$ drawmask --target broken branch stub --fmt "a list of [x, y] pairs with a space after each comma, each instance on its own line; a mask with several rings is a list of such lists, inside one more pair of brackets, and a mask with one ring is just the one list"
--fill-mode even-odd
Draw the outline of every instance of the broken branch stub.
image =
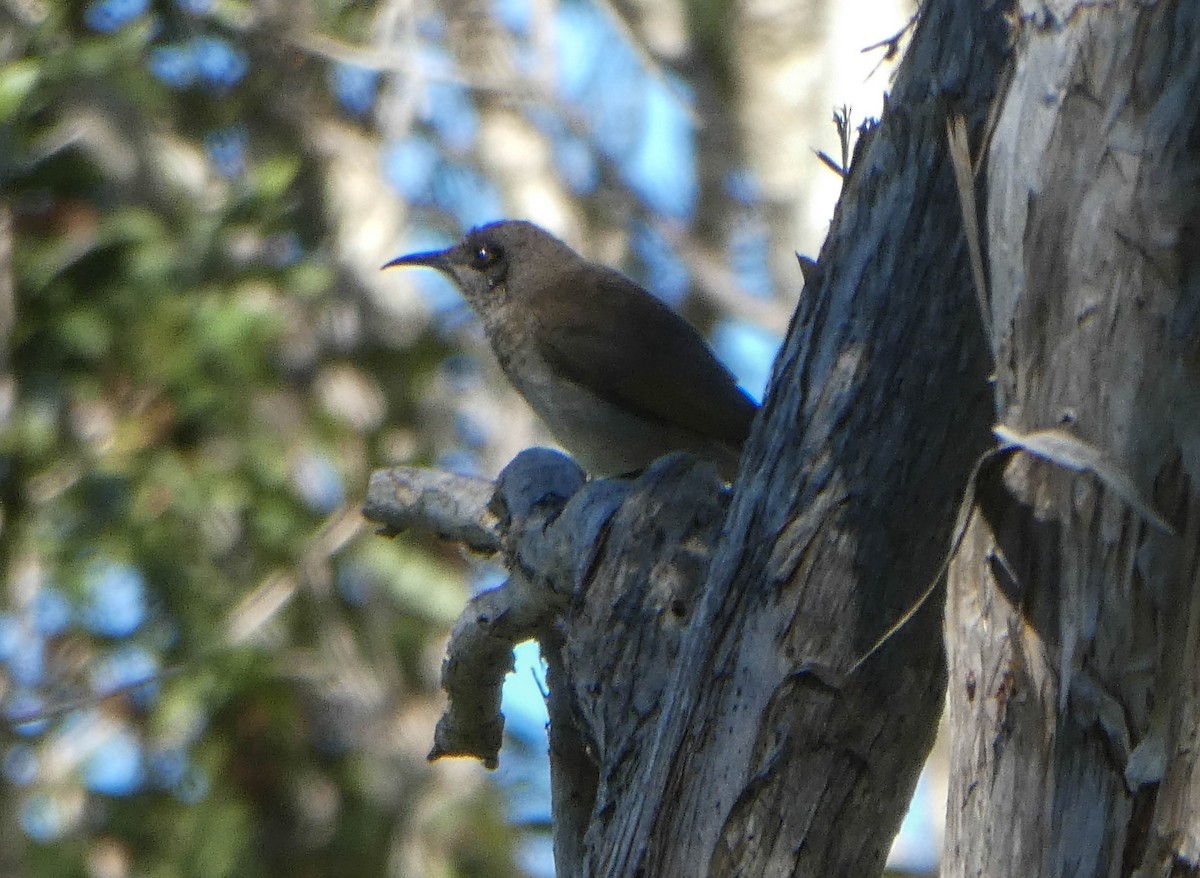
[[[657, 688], [665, 668], [641, 668], [636, 656], [621, 654], [639, 643], [661, 649], [675, 637], [706, 568], [709, 547], [718, 532], [728, 496], [711, 465], [685, 454], [671, 455], [654, 464], [638, 480], [608, 479], [589, 481], [569, 457], [547, 449], [529, 449], [516, 457], [493, 483], [413, 467], [375, 472], [363, 514], [392, 532], [409, 528], [429, 530], [475, 549], [496, 552], [511, 574], [503, 584], [471, 598], [453, 629], [441, 675], [449, 704], [438, 724], [430, 757], [472, 756], [495, 768], [505, 726], [500, 707], [502, 681], [513, 666], [513, 647], [522, 640], [537, 639], [572, 708], [557, 712], [553, 723], [575, 722], [594, 759], [610, 748], [617, 720], [585, 693], [625, 686], [645, 706], [657, 699], [643, 690]], [[631, 638], [628, 644], [613, 635], [636, 617], [663, 636]]]

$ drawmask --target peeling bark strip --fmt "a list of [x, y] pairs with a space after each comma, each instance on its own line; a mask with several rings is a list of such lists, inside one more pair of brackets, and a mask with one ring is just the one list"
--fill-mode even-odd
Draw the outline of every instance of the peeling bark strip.
[[1200, 3], [1176, 2], [1024, 3], [1016, 34], [1014, 71], [993, 138], [986, 177], [998, 420], [1026, 437], [1061, 432], [1089, 453], [1023, 444], [977, 493], [974, 520], [952, 569], [947, 611], [952, 759], [944, 876], [1193, 875], [1200, 871], [1200, 689], [1197, 685], [1197, 644], [1200, 639], [1200, 119]]

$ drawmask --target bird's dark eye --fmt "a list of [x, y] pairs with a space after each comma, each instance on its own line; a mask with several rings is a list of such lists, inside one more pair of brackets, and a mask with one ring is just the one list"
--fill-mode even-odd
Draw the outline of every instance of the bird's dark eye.
[[476, 270], [483, 271], [496, 264], [499, 260], [503, 258], [504, 252], [500, 246], [495, 244], [480, 244], [475, 247], [472, 256], [471, 267]]

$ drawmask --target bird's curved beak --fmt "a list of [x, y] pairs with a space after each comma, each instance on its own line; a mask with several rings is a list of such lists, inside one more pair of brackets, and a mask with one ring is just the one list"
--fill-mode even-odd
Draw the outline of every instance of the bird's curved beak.
[[410, 254], [398, 257], [384, 264], [381, 270], [396, 267], [419, 266], [433, 268], [443, 272], [450, 272], [451, 264], [446, 251], [432, 251]]

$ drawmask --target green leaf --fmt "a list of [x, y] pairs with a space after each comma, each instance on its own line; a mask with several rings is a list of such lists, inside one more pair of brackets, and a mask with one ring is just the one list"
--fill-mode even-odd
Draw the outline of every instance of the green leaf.
[[288, 270], [284, 284], [288, 293], [304, 300], [314, 299], [326, 293], [334, 282], [334, 273], [329, 266], [312, 259], [308, 259], [300, 262]]
[[461, 612], [467, 597], [461, 573], [437, 561], [425, 552], [399, 541], [386, 541], [374, 537], [359, 543], [351, 556], [386, 583], [393, 596], [407, 610], [439, 625], [449, 625]]
[[299, 158], [293, 155], [275, 155], [260, 162], [256, 165], [254, 173], [254, 183], [257, 195], [268, 200], [274, 200], [283, 196], [300, 170], [301, 164]]
[[0, 70], [0, 123], [7, 122], [15, 115], [37, 82], [41, 71], [39, 59], [23, 59], [3, 66]]
[[105, 315], [94, 308], [84, 306], [73, 309], [64, 315], [60, 323], [59, 334], [64, 348], [84, 357], [99, 358], [105, 355], [110, 349], [112, 340], [112, 328]]

